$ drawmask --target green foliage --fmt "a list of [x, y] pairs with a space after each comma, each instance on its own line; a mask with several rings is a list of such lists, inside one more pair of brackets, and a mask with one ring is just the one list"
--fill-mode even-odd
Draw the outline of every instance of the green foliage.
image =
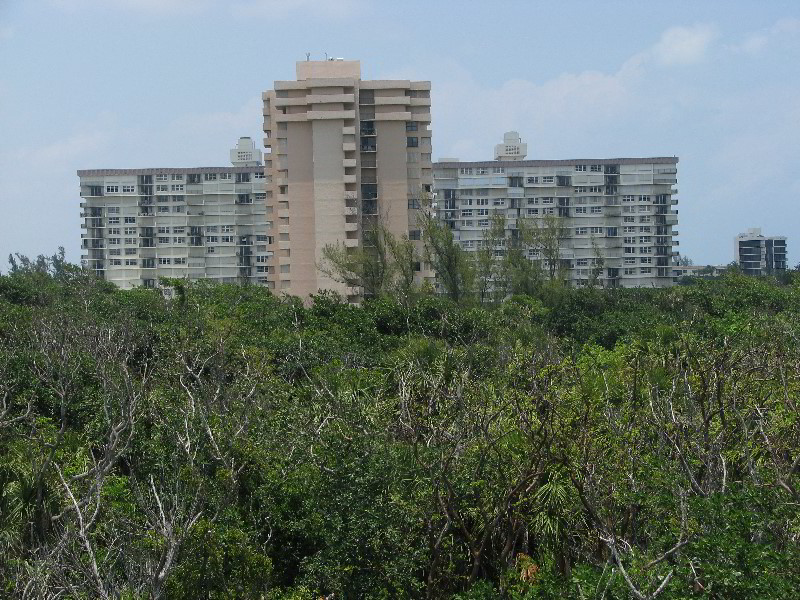
[[[3, 597], [264, 598], [272, 600], [335, 598], [579, 599], [598, 598], [794, 598], [800, 586], [800, 458], [800, 285], [733, 275], [662, 290], [568, 289], [554, 276], [521, 272], [515, 253], [542, 240], [504, 241], [505, 258], [488, 269], [467, 261], [445, 231], [438, 231], [442, 261], [454, 259], [453, 282], [442, 296], [385, 291], [355, 307], [332, 293], [320, 293], [307, 305], [260, 288], [171, 281], [176, 296], [168, 301], [155, 290], [118, 290], [75, 268], [21, 268], [0, 278], [0, 593]], [[497, 280], [516, 282], [492, 296]], [[483, 293], [492, 301], [472, 304]]]

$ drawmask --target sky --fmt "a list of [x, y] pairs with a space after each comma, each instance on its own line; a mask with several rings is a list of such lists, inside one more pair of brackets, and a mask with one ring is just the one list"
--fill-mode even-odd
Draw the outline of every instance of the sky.
[[419, 79], [432, 81], [433, 157], [489, 160], [504, 131], [517, 130], [528, 145], [528, 158], [547, 159], [678, 156], [679, 250], [698, 264], [726, 264], [733, 260], [733, 236], [751, 227], [761, 227], [765, 235], [787, 235], [790, 266], [800, 259], [800, 1], [736, 1], [555, 0], [548, 2], [370, 0], [0, 0], [0, 270], [5, 271], [8, 253], [51, 254], [63, 245], [71, 262], [80, 261], [79, 169], [108, 168], [225, 166], [229, 149], [241, 135], [262, 140], [261, 92], [278, 80], [295, 79], [294, 61], [332, 56], [361, 60], [363, 79]]

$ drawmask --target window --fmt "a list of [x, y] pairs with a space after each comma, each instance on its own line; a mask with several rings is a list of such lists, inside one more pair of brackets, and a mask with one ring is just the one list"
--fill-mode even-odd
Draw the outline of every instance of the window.
[[644, 267], [640, 268], [640, 273], [643, 274], [650, 274], [652, 273], [652, 269], [649, 267]]
[[158, 206], [158, 212], [161, 213], [169, 213], [169, 206]]
[[168, 233], [170, 232], [170, 228], [167, 226], [159, 226], [157, 230], [157, 231], [159, 234]]
[[117, 256], [121, 255], [121, 251], [119, 248], [109, 249], [109, 255]]
[[124, 223], [127, 224], [135, 224], [136, 222], [136, 217], [131, 216], [128, 216], [124, 217]]
[[418, 123], [416, 122], [406, 122], [406, 131], [409, 132], [417, 131], [418, 129]]
[[119, 245], [120, 243], [120, 238], [116, 237], [110, 237], [108, 240], [109, 245]]
[[176, 244], [181, 244], [185, 243], [185, 238], [183, 237], [173, 237], [173, 243]]
[[158, 174], [155, 176], [155, 180], [158, 181], [167, 181], [168, 179], [168, 175], [166, 174]]
[[122, 260], [120, 259], [111, 259], [111, 261], [110, 261], [112, 266], [121, 266], [122, 264]]
[[588, 228], [586, 227], [577, 227], [575, 230], [575, 234], [578, 235], [587, 235], [588, 233]]
[[168, 191], [168, 185], [166, 184], [157, 184], [156, 187], [156, 192], [164, 192]]
[[210, 243], [218, 243], [219, 240], [218, 236], [214, 235], [207, 237], [207, 242]]
[[623, 195], [622, 197], [622, 201], [625, 202], [634, 202], [635, 200], [635, 196], [631, 195]]
[[590, 229], [590, 233], [594, 235], [598, 235], [603, 234], [603, 227], [591, 227]]
[[640, 262], [643, 264], [652, 264], [652, 257], [641, 257]]
[[118, 193], [119, 191], [119, 186], [115, 185], [107, 185], [106, 188], [106, 193]]
[[488, 206], [488, 198], [480, 198], [476, 199], [476, 205], [479, 206]]
[[636, 238], [634, 237], [624, 237], [623, 239], [623, 243], [626, 244], [635, 244], [636, 242]]
[[624, 260], [624, 264], [627, 265], [632, 265], [636, 264], [636, 258], [634, 257], [625, 257]]
[[173, 181], [183, 181], [184, 177], [182, 174], [172, 174], [171, 179]]
[[647, 213], [651, 212], [651, 206], [647, 205], [640, 205], [638, 208], [638, 212], [641, 213]]
[[233, 225], [222, 225], [221, 228], [221, 232], [224, 233], [229, 233], [233, 232]]
[[600, 186], [589, 186], [588, 188], [588, 192], [593, 193], [602, 193], [602, 187]]
[[171, 259], [169, 258], [164, 258], [160, 257], [158, 260], [159, 265], [167, 265], [171, 264]]
[[602, 172], [602, 165], [591, 165], [590, 167], [590, 171], [593, 172]]
[[640, 247], [639, 250], [641, 254], [648, 254], [652, 253], [652, 247], [648, 246], [644, 247]]
[[504, 168], [502, 167], [493, 167], [493, 174], [504, 174]]
[[182, 195], [174, 195], [171, 197], [173, 202], [177, 203], [184, 202], [185, 197]]
[[636, 227], [634, 226], [625, 226], [623, 229], [623, 233], [636, 233]]
[[501, 198], [497, 198], [493, 200], [493, 205], [496, 206], [501, 206], [501, 207], [505, 205], [505, 200]]
[[137, 231], [136, 227], [125, 227], [124, 230], [124, 234], [127, 235], [134, 235], [138, 232]]
[[650, 197], [646, 195], [640, 195], [639, 197], [639, 201], [642, 202], [650, 202]]
[[539, 177], [537, 176], [531, 176], [526, 178], [527, 183], [530, 184], [538, 184], [539, 182]]
[[136, 255], [137, 251], [137, 249], [135, 248], [125, 248], [124, 252], [126, 256], [127, 255]]
[[175, 184], [171, 185], [171, 191], [184, 191], [184, 185], [182, 184]]
[[635, 275], [637, 269], [628, 267], [623, 270], [624, 275]]
[[137, 239], [135, 238], [124, 238], [124, 244], [127, 245], [136, 245], [137, 243]]
[[206, 226], [206, 232], [217, 232], [218, 228], [216, 225], [210, 225]]
[[220, 173], [219, 175], [219, 179], [222, 180], [231, 180], [232, 178], [232, 174], [230, 173]]
[[120, 235], [121, 231], [120, 228], [109, 228], [108, 232], [109, 234], [110, 235]]
[[623, 218], [623, 222], [626, 223], [634, 223], [635, 221], [635, 217], [631, 216], [624, 216]]
[[173, 227], [173, 233], [179, 234], [177, 233], [183, 234], [185, 231], [185, 227], [181, 226], [177, 226]]
[[410, 230], [409, 233], [409, 239], [412, 240], [421, 240], [421, 231], [419, 230]]
[[135, 259], [125, 259], [125, 265], [128, 266], [136, 266], [137, 264], [137, 260]]
[[488, 173], [488, 169], [484, 167], [479, 167], [475, 169], [476, 176], [477, 175], [484, 175]]
[[484, 209], [476, 209], [476, 216], [480, 217], [481, 216], [488, 216], [488, 209]]
[[215, 247], [211, 246], [207, 246], [207, 253], [215, 253]]
[[651, 227], [649, 226], [640, 226], [639, 231], [642, 232], [647, 232], [647, 233], [651, 232]]
[[173, 264], [186, 264], [187, 260], [185, 257], [179, 257], [173, 259]]
[[542, 179], [542, 183], [546, 183], [544, 184], [550, 183], [554, 183], [554, 176], [543, 176]]
[[157, 202], [160, 203], [167, 203], [169, 200], [169, 196], [165, 195], [158, 195], [157, 198]]
[[161, 244], [169, 244], [170, 240], [170, 238], [165, 236], [166, 237], [158, 237], [158, 243]]
[[173, 206], [173, 212], [176, 213], [181, 213], [185, 212], [185, 206], [181, 205], [177, 205]]
[[578, 172], [584, 172], [587, 170], [587, 166], [585, 165], [575, 165], [575, 171]]
[[215, 173], [205, 173], [204, 176], [204, 180], [207, 181], [216, 181], [217, 179], [217, 174]]
[[602, 214], [602, 207], [600, 206], [592, 206], [590, 210], [591, 214]]
[[545, 198], [541, 198], [541, 204], [546, 205], [550, 205], [554, 203], [554, 199], [551, 197], [543, 197]]
[[575, 187], [574, 190], [575, 193], [584, 193], [588, 190], [587, 189], [586, 187], [582, 187], [578, 186], [580, 187]]
[[460, 168], [459, 173], [462, 175], [472, 175], [473, 173], [473, 169], [471, 168], [467, 168], [464, 167]]
[[584, 258], [580, 258], [582, 259], [576, 259], [576, 266], [588, 266], [588, 259]]
[[635, 254], [635, 248], [633, 247], [624, 247], [624, 254]]
[[232, 236], [221, 236], [221, 242], [224, 243], [233, 243], [234, 241], [234, 237]]
[[647, 223], [651, 222], [651, 218], [648, 214], [648, 216], [642, 216], [639, 218], [639, 222], [642, 223]]
[[531, 216], [536, 215], [538, 215], [538, 208], [528, 208], [527, 211], [527, 215]]
[[583, 206], [585, 207], [575, 207], [574, 210], [575, 214], [586, 214], [587, 212], [587, 207]]
[[123, 185], [122, 188], [122, 192], [125, 193], [134, 193], [135, 191], [135, 186], [131, 185]]
[[477, 221], [478, 227], [487, 227], [489, 226], [489, 222], [488, 219], [483, 219], [485, 220], [479, 220]]
[[649, 236], [640, 236], [639, 241], [639, 243], [650, 243], [651, 241], [651, 237]]
[[407, 147], [418, 147], [419, 145], [419, 138], [417, 137], [407, 137]]
[[108, 223], [111, 224], [119, 224], [120, 222], [120, 218], [118, 217], [109, 217], [108, 219]]

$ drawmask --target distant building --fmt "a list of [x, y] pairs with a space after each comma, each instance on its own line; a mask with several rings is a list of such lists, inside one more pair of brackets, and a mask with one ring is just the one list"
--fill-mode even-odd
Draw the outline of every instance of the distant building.
[[734, 240], [734, 258], [743, 273], [749, 275], [764, 275], [780, 273], [787, 270], [786, 237], [782, 236], [769, 237], [762, 235], [760, 228], [749, 228], [746, 233], [740, 233]]
[[232, 167], [115, 169], [79, 170], [82, 217], [82, 259], [87, 266], [100, 276], [124, 289], [140, 286], [156, 287], [159, 277], [171, 277], [266, 284], [266, 267], [270, 237], [265, 207], [265, 179], [261, 152], [250, 138], [241, 138], [231, 153]]
[[[483, 247], [494, 216], [503, 217], [508, 239], [513, 239], [518, 232], [520, 221], [525, 220], [535, 227], [557, 226], [560, 235], [558, 269], [573, 285], [583, 285], [594, 279], [606, 287], [665, 287], [673, 284], [673, 257], [676, 253], [678, 212], [672, 208], [677, 202], [677, 157], [547, 160], [525, 160], [527, 149], [516, 132], [507, 132], [503, 143], [495, 147], [496, 161], [463, 162], [456, 159], [442, 159], [434, 164], [434, 182], [437, 195], [436, 209], [439, 218], [450, 227], [464, 250], [473, 251]], [[529, 259], [539, 262], [545, 271], [550, 268], [548, 260], [538, 248], [527, 249]], [[502, 256], [505, 247], [496, 247], [496, 255]]]
[[[322, 289], [333, 289], [355, 302], [361, 298], [361, 288], [336, 281], [320, 270], [325, 246], [339, 246], [354, 250], [365, 247], [365, 233], [379, 226], [396, 235], [412, 238], [420, 257], [423, 253], [417, 220], [423, 196], [432, 190], [430, 82], [402, 80], [361, 80], [360, 61], [328, 60], [297, 62], [295, 81], [274, 81], [274, 89], [263, 93], [265, 145], [270, 151], [266, 160], [267, 186], [266, 213], [274, 225], [267, 268], [268, 285], [277, 292], [306, 297]], [[421, 281], [431, 275], [419, 261], [415, 279]]]

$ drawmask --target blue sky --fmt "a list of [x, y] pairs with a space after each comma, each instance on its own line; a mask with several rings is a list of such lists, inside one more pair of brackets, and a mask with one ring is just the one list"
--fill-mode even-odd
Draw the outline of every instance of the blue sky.
[[530, 159], [630, 156], [679, 156], [679, 249], [697, 263], [729, 263], [733, 258], [733, 235], [757, 225], [767, 234], [788, 236], [790, 264], [800, 261], [800, 143], [800, 2], [704, 1], [700, 2], [590, 1], [529, 2], [305, 0], [0, 0], [0, 271], [9, 252], [50, 253], [63, 244], [71, 261], [80, 260], [80, 229], [77, 169], [225, 165], [228, 149], [241, 134], [261, 140], [261, 92], [277, 79], [294, 79], [294, 61], [330, 55], [362, 60], [362, 77], [431, 79], [434, 158], [487, 159], [505, 130], [517, 129], [528, 144]]

